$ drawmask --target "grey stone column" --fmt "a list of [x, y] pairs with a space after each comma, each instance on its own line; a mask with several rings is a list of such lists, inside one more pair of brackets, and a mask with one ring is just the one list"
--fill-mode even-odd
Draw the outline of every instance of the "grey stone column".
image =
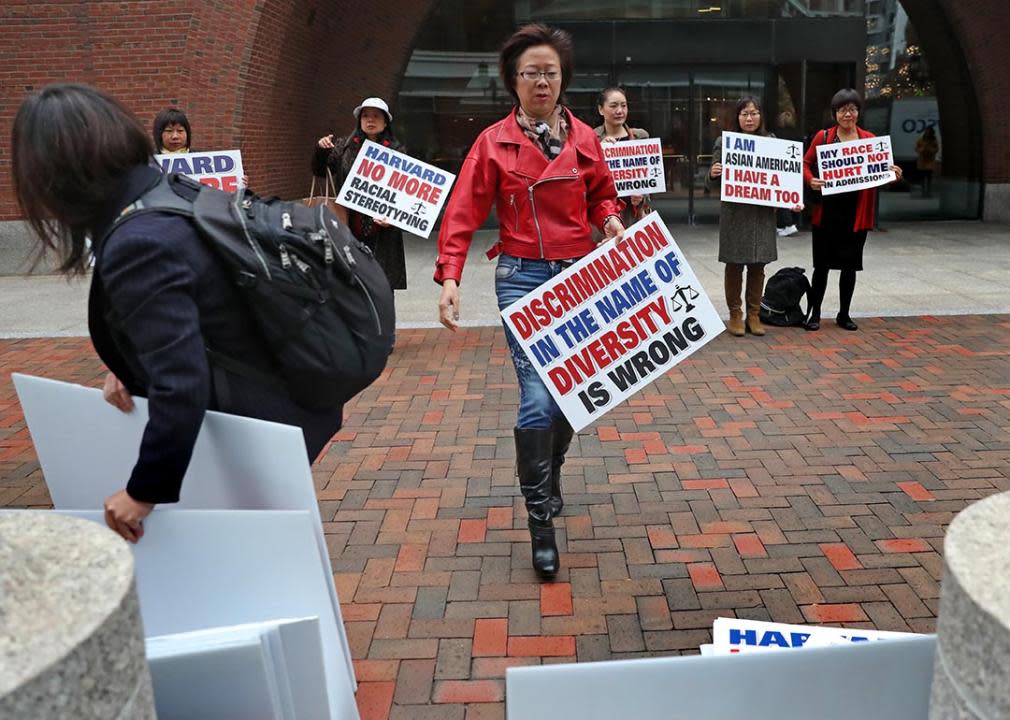
[[156, 717], [134, 577], [133, 556], [125, 542], [106, 528], [94, 523], [47, 512], [13, 512], [0, 515], [0, 718], [99, 720], [143, 720]]
[[929, 717], [935, 720], [995, 720], [1010, 717], [1010, 492], [1004, 492], [973, 504], [959, 514], [950, 525], [944, 541], [945, 570], [942, 583], [937, 645]]

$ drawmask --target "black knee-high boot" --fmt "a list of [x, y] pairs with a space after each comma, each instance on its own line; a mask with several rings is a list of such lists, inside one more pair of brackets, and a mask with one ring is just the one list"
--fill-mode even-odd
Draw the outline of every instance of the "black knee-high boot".
[[561, 487], [561, 468], [565, 461], [565, 456], [570, 446], [574, 433], [573, 429], [566, 419], [562, 417], [552, 422], [552, 430], [553, 434], [552, 441], [552, 469], [551, 500], [552, 516], [560, 515], [564, 505]]
[[553, 448], [553, 432], [551, 428], [541, 429], [532, 428], [526, 429], [515, 428], [514, 432], [519, 480], [526, 506], [532, 547], [532, 564], [537, 573], [544, 577], [552, 577], [557, 573], [560, 565], [552, 518], [551, 495]]

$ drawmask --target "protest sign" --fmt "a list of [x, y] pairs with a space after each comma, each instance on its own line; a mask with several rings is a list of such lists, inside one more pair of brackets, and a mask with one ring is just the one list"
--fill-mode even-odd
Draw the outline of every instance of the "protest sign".
[[[172, 507], [194, 509], [273, 510], [307, 510], [312, 519], [316, 543], [315, 561], [323, 568], [350, 680], [355, 683], [348, 645], [302, 431], [297, 427], [210, 411], [205, 415], [181, 489], [180, 501]], [[104, 401], [101, 390], [14, 373], [12, 377], [51, 498], [56, 509], [78, 510], [101, 509], [105, 498], [124, 488], [136, 460], [148, 417], [147, 399], [134, 397], [135, 409], [125, 414]]]
[[890, 168], [893, 163], [891, 144], [889, 135], [836, 143], [828, 143], [817, 146], [817, 155], [819, 176], [824, 182], [821, 192], [824, 196], [877, 187], [892, 182], [897, 178]]
[[575, 431], [580, 430], [658, 378], [724, 330], [721, 319], [659, 215], [655, 211], [627, 229], [620, 242], [603, 242], [595, 251], [502, 311], [502, 316]]
[[242, 186], [244, 174], [240, 150], [156, 154], [155, 159], [166, 174], [177, 173], [185, 175], [212, 187], [228, 192], [235, 192]]
[[851, 720], [855, 718], [898, 720], [923, 720], [928, 714], [936, 641], [936, 635], [913, 635], [888, 642], [864, 642], [792, 652], [753, 653], [731, 656], [682, 656], [627, 660], [509, 667], [506, 672], [506, 720], [555, 720], [561, 707], [565, 716], [582, 720], [732, 720]]
[[424, 238], [428, 237], [446, 200], [456, 176], [404, 154], [366, 139], [354, 164], [338, 193], [337, 202], [341, 205], [374, 218], [384, 220], [401, 229]]
[[791, 209], [803, 201], [803, 147], [801, 142], [733, 132], [724, 132], [722, 136], [722, 166], [721, 201]]
[[646, 139], [602, 143], [604, 157], [613, 177], [618, 197], [665, 192], [666, 187], [662, 153], [662, 145], [659, 139], [646, 138]]
[[722, 655], [744, 653], [754, 651], [846, 644], [909, 637], [911, 633], [786, 624], [721, 617], [713, 621], [713, 655]]
[[235, 718], [246, 720], [326, 720], [330, 715], [319, 621], [316, 616], [219, 627], [145, 638], [145, 648], [159, 720], [231, 720]]
[[[330, 607], [327, 585], [328, 570], [322, 568], [314, 556], [313, 520], [307, 511], [207, 511], [177, 510], [159, 506], [144, 520], [145, 535], [138, 543], [130, 545], [134, 560], [137, 595], [146, 638], [249, 623], [268, 623], [287, 618], [317, 617], [319, 642], [322, 648], [322, 667], [331, 720], [358, 720], [352, 678], [345, 670], [349, 659], [341, 643], [335, 619]], [[105, 525], [103, 511], [53, 511]]]

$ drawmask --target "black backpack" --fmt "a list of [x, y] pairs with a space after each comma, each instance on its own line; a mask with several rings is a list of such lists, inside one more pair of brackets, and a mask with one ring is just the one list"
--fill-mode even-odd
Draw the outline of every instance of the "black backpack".
[[272, 198], [262, 199], [247, 191], [231, 194], [203, 185], [186, 176], [170, 174], [126, 209], [105, 236], [133, 217], [152, 212], [177, 214], [192, 219], [199, 234], [230, 273], [275, 363], [276, 375], [269, 377], [219, 348], [207, 348], [210, 364], [239, 374], [284, 385], [295, 402], [310, 411], [336, 408], [372, 383], [382, 372], [392, 349], [394, 326], [393, 294], [384, 272], [366, 246], [355, 238], [330, 210]]
[[803, 268], [795, 267], [788, 267], [779, 270], [767, 280], [761, 304], [759, 316], [762, 323], [777, 326], [800, 326], [805, 322], [806, 314], [801, 307], [800, 302], [809, 293], [810, 285]]

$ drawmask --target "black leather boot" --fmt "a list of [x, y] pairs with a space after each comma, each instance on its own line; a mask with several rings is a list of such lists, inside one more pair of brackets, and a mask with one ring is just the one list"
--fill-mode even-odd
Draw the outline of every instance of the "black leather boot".
[[560, 418], [552, 422], [553, 439], [551, 493], [551, 500], [552, 516], [560, 515], [564, 505], [561, 487], [561, 468], [565, 461], [565, 456], [570, 446], [574, 431], [566, 419]]
[[541, 577], [552, 577], [558, 572], [560, 565], [552, 518], [551, 497], [553, 434], [552, 429], [525, 429], [515, 428], [514, 432], [519, 480], [529, 518], [529, 525], [532, 547], [532, 565]]

